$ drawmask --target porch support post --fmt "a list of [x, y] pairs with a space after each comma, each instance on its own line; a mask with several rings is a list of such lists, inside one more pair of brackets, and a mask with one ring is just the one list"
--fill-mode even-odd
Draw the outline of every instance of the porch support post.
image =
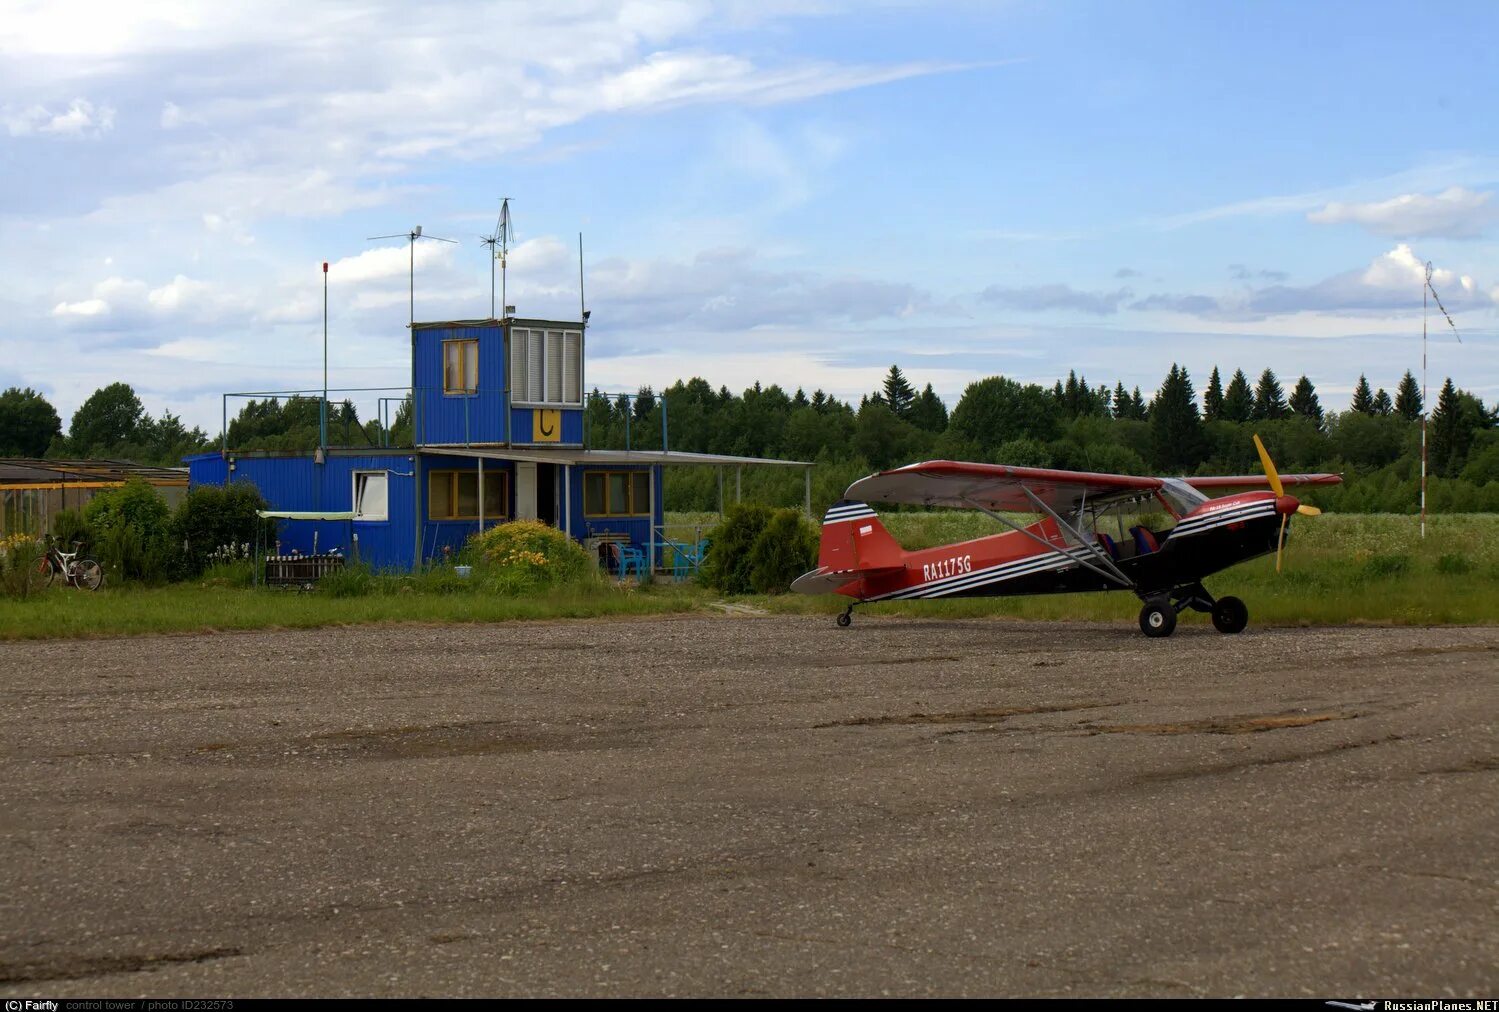
[[725, 484], [724, 467], [721, 465], [717, 468], [718, 472], [718, 511], [721, 518], [725, 511]]
[[477, 459], [478, 487], [478, 530], [481, 535], [484, 529], [485, 509], [484, 478], [484, 457], [480, 455]]

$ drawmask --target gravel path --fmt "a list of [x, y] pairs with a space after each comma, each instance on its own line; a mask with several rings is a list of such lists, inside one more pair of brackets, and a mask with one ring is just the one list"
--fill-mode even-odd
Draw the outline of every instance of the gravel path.
[[16, 996], [529, 995], [1490, 995], [1499, 984], [1499, 628], [1254, 630], [1232, 638], [1194, 627], [1152, 642], [1128, 626], [859, 618], [845, 631], [823, 617], [701, 617], [402, 628], [397, 626], [1, 645], [4, 804], [0, 809], [0, 991]]

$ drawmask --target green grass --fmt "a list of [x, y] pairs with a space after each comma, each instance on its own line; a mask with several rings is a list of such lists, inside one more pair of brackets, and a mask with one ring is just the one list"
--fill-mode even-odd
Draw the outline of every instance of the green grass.
[[0, 640], [176, 633], [240, 629], [301, 628], [374, 623], [459, 623], [662, 614], [692, 610], [700, 606], [704, 595], [688, 588], [659, 587], [624, 589], [607, 586], [558, 588], [527, 596], [502, 596], [476, 592], [444, 593], [427, 591], [347, 597], [267, 588], [247, 589], [191, 583], [155, 588], [107, 588], [95, 593], [56, 587], [27, 602], [0, 600]]
[[[348, 596], [238, 587], [243, 574], [228, 571], [213, 578], [160, 588], [110, 587], [93, 594], [58, 586], [27, 602], [0, 598], [0, 640], [408, 622], [443, 623], [665, 614], [703, 609], [716, 597], [692, 585], [622, 589], [604, 581], [523, 594], [493, 594], [442, 571], [409, 578], [378, 577], [379, 590]], [[1276, 574], [1270, 557], [1238, 566], [1206, 581], [1214, 595], [1237, 595], [1247, 602], [1253, 624], [1471, 624], [1499, 622], [1499, 515], [1444, 515], [1430, 519], [1427, 540], [1421, 542], [1415, 519], [1402, 515], [1330, 515], [1295, 520], [1283, 574]], [[895, 603], [869, 606], [869, 613], [938, 617], [1009, 616], [1030, 619], [1094, 619], [1133, 623], [1140, 604], [1131, 594], [1116, 593]], [[980, 514], [951, 512], [890, 514], [885, 519], [890, 531], [909, 549], [994, 534], [995, 524]], [[776, 613], [833, 614], [847, 603], [842, 597], [786, 595], [743, 599]], [[668, 524], [712, 526], [713, 514], [674, 514]], [[1205, 616], [1186, 613], [1183, 622], [1204, 622]]]

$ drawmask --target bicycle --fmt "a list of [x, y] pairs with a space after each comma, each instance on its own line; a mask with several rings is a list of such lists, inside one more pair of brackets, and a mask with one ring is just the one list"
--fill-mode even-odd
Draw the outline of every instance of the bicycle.
[[46, 541], [45, 552], [32, 567], [31, 578], [33, 589], [42, 590], [49, 587], [57, 575], [61, 574], [68, 583], [76, 588], [96, 591], [103, 584], [104, 576], [102, 568], [96, 560], [86, 556], [80, 558], [81, 541], [73, 541], [74, 552], [68, 553], [60, 552], [53, 539], [49, 536]]

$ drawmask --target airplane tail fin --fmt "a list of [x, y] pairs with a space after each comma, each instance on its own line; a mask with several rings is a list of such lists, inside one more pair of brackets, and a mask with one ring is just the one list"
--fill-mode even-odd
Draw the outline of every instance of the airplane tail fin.
[[802, 576], [792, 583], [791, 589], [801, 593], [816, 594], [837, 592], [875, 573], [903, 569], [905, 553], [897, 541], [890, 535], [873, 510], [865, 502], [841, 500], [829, 508], [823, 520], [817, 569]]
[[905, 552], [888, 532], [874, 511], [866, 503], [850, 500], [840, 500], [829, 508], [823, 519], [818, 566], [829, 571], [863, 571], [904, 566]]

